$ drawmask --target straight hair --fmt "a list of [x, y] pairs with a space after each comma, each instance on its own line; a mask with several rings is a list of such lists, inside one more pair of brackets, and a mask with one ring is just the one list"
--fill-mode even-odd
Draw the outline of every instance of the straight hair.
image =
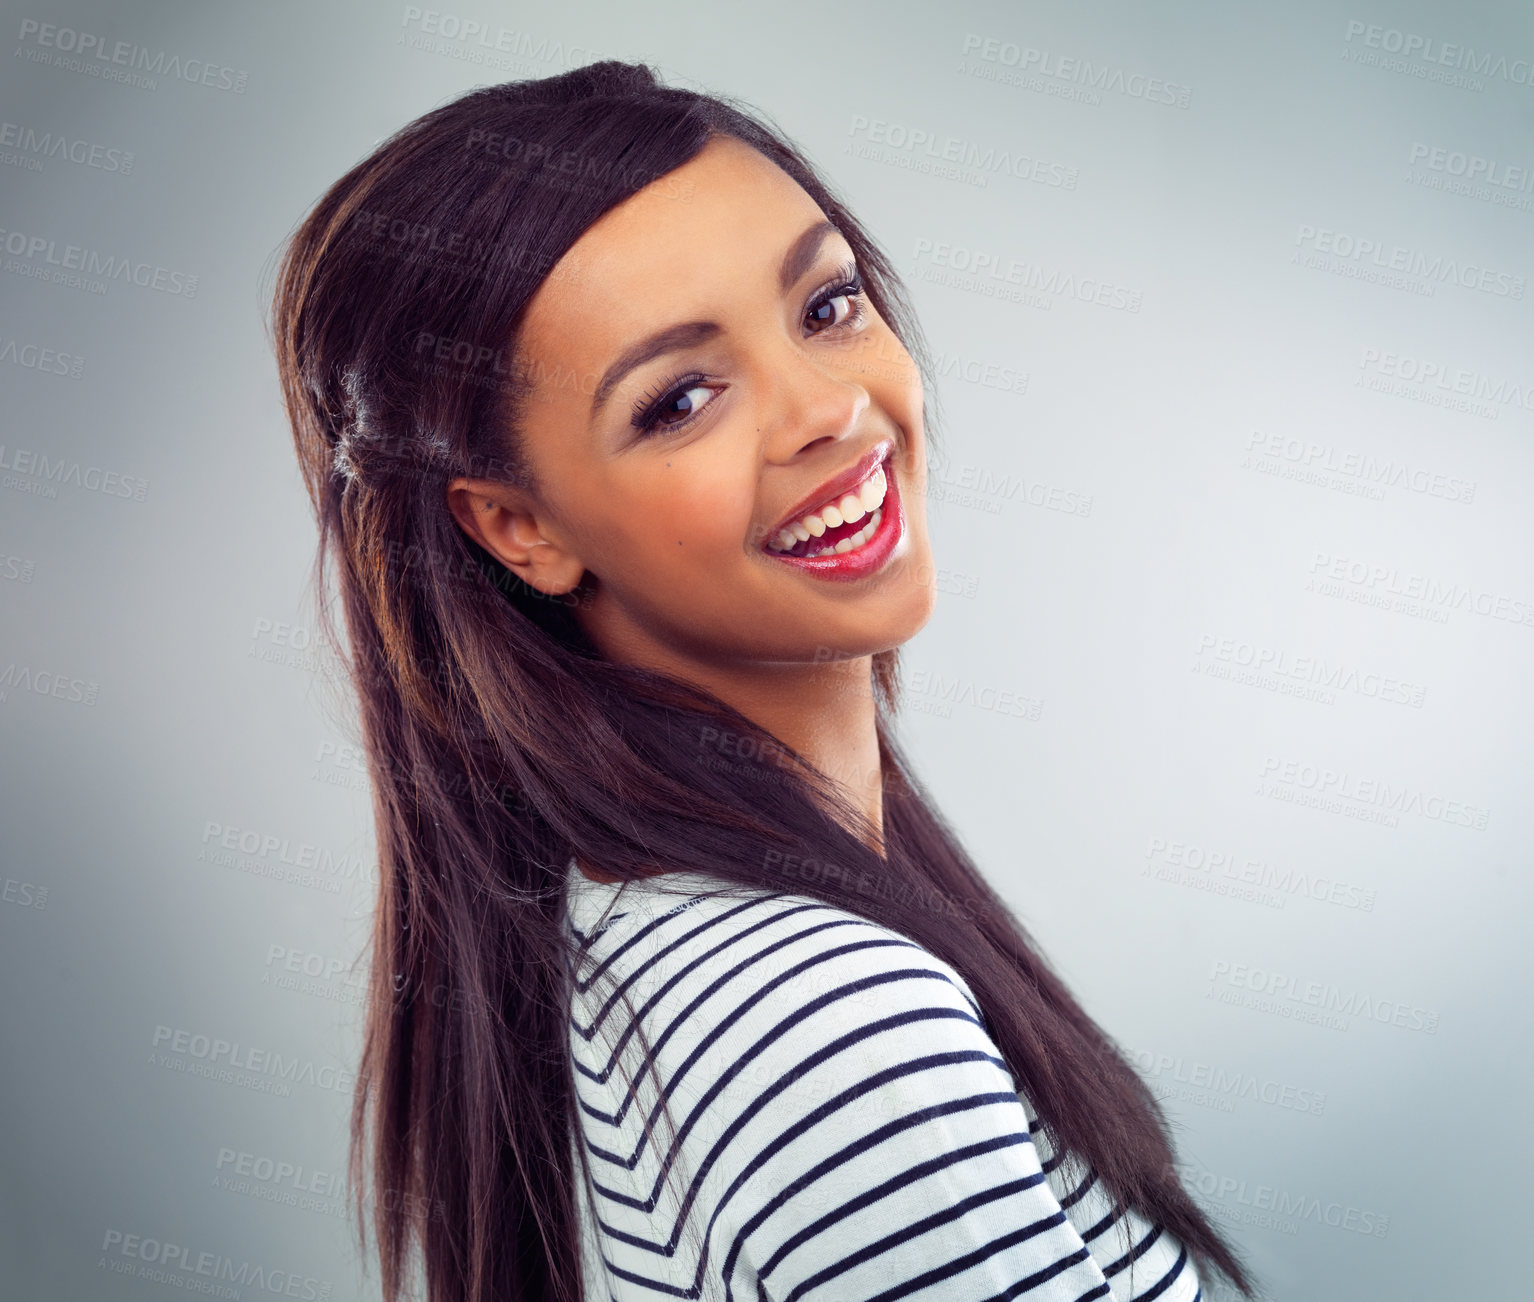
[[[465, 474], [536, 488], [518, 438], [534, 383], [580, 383], [579, 377], [532, 376], [515, 347], [525, 307], [548, 276], [582, 274], [564, 255], [600, 215], [652, 183], [687, 201], [674, 172], [717, 136], [737, 138], [776, 164], [811, 196], [852, 246], [870, 300], [930, 380], [930, 358], [894, 267], [810, 163], [766, 118], [724, 97], [664, 86], [646, 64], [603, 61], [550, 77], [479, 88], [405, 125], [330, 187], [288, 240], [278, 269], [271, 324], [286, 415], [320, 535], [312, 572], [321, 631], [342, 662], [368, 764], [380, 870], [361, 1061], [352, 1114], [349, 1171], [364, 1254], [371, 1216], [385, 1302], [411, 1296], [418, 1267], [430, 1302], [576, 1302], [583, 1297], [573, 1139], [579, 1120], [570, 1046], [571, 989], [584, 954], [567, 929], [567, 869], [573, 855], [626, 883], [667, 871], [698, 871], [726, 883], [815, 898], [903, 934], [961, 973], [1051, 1145], [1093, 1170], [1120, 1209], [1133, 1209], [1180, 1238], [1196, 1262], [1250, 1291], [1241, 1263], [1178, 1179], [1164, 1113], [1119, 1048], [1078, 1004], [940, 814], [897, 743], [898, 651], [872, 657], [884, 814], [882, 853], [834, 781], [712, 693], [675, 677], [604, 658], [574, 614], [588, 589], [550, 598], [524, 583], [463, 532], [447, 507], [447, 484]], [[330, 608], [333, 581], [344, 619], [344, 637]], [[851, 674], [861, 662], [831, 662], [824, 672]], [[722, 740], [745, 762], [718, 763]]]

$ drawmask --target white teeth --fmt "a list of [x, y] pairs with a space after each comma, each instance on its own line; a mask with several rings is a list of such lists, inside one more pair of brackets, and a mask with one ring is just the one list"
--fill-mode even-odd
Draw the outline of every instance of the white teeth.
[[[856, 490], [847, 492], [839, 499], [784, 526], [770, 541], [769, 546], [778, 551], [791, 550], [796, 544], [823, 536], [827, 530], [845, 524], [855, 524], [866, 516], [876, 518], [889, 489], [887, 477], [881, 464]], [[827, 547], [811, 554], [823, 554], [836, 550], [848, 550], [865, 542], [868, 533], [857, 533], [844, 540], [850, 547]]]
[[887, 484], [882, 465], [869, 480], [865, 482], [860, 491], [860, 496], [862, 505], [866, 511], [871, 512], [881, 504], [886, 492]]
[[864, 528], [833, 546], [823, 547], [807, 553], [807, 558], [851, 551], [867, 542], [877, 530], [882, 519], [882, 509], [876, 508]]

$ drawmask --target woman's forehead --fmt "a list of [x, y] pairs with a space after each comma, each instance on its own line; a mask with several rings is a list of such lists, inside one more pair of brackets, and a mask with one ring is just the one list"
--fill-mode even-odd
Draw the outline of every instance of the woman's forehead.
[[727, 313], [730, 296], [756, 286], [775, 295], [782, 255], [807, 226], [825, 217], [816, 203], [786, 172], [750, 146], [729, 137], [717, 137], [684, 165], [656, 180], [603, 215], [565, 253], [530, 301], [519, 334], [519, 352], [533, 377], [554, 368], [599, 374], [613, 357], [634, 340], [667, 324]]

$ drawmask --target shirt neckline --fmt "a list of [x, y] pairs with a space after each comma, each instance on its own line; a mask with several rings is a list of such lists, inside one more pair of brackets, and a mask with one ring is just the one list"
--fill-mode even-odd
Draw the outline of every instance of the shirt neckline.
[[[594, 881], [581, 873], [573, 854], [567, 864], [567, 911], [574, 926], [589, 934], [594, 927], [604, 931], [619, 919], [646, 920], [691, 896], [712, 892], [742, 890], [737, 884], [698, 871], [680, 870], [637, 881], [607, 883]], [[608, 912], [615, 902], [617, 907]]]

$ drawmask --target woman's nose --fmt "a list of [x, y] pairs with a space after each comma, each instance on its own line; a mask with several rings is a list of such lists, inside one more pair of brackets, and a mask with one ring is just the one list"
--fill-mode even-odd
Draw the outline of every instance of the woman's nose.
[[788, 459], [810, 446], [826, 440], [839, 440], [860, 430], [871, 396], [856, 374], [838, 369], [833, 362], [804, 355], [803, 351], [785, 348], [763, 362], [757, 418], [768, 445], [768, 459]]

